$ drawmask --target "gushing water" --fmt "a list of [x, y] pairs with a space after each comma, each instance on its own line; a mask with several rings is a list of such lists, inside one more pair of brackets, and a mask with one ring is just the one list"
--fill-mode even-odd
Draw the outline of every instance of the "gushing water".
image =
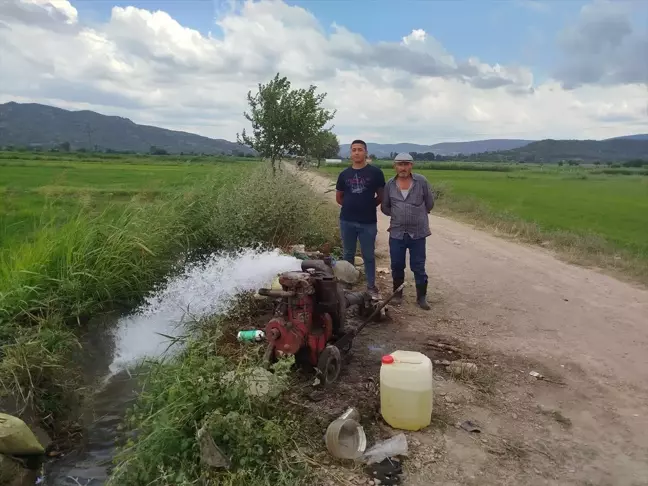
[[173, 341], [168, 337], [177, 337], [183, 334], [183, 325], [187, 319], [194, 319], [209, 315], [223, 313], [236, 295], [242, 292], [254, 290], [269, 284], [277, 274], [287, 270], [300, 270], [300, 261], [294, 257], [280, 254], [279, 250], [265, 251], [246, 249], [232, 255], [214, 254], [204, 261], [189, 266], [178, 276], [171, 279], [159, 290], [153, 293], [137, 311], [127, 317], [120, 320], [116, 329], [114, 358], [110, 368], [111, 376], [145, 358], [157, 357], [168, 350]]
[[[301, 263], [295, 258], [283, 255], [278, 251], [261, 251], [246, 249], [232, 255], [214, 254], [201, 262], [186, 266], [181, 274], [168, 280], [161, 288], [153, 292], [135, 312], [117, 321], [114, 334], [114, 352], [108, 375], [94, 397], [92, 409], [86, 412], [93, 416], [86, 432], [87, 443], [61, 460], [48, 464], [46, 471], [46, 484], [65, 486], [72, 484], [102, 485], [108, 477], [108, 467], [114, 454], [117, 428], [128, 405], [137, 395], [136, 379], [127, 372], [138, 362], [145, 358], [155, 358], [167, 351], [172, 340], [165, 336], [177, 337], [186, 333], [185, 326], [187, 320], [226, 312], [234, 297], [241, 292], [255, 290], [269, 284], [278, 273], [291, 270], [299, 270]], [[105, 363], [99, 366], [103, 375]]]

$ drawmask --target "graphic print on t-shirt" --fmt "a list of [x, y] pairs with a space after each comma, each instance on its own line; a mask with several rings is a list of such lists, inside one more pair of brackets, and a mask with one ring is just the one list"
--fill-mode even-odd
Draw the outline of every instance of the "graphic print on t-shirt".
[[377, 191], [385, 185], [384, 174], [380, 169], [373, 166], [368, 165], [360, 169], [356, 169], [349, 167], [344, 170], [339, 174], [336, 189], [344, 193], [344, 197], [340, 215], [341, 220], [367, 224], [376, 222], [376, 198]]
[[368, 182], [365, 177], [358, 177], [358, 174], [354, 174], [352, 178], [347, 179], [347, 183], [350, 187], [352, 193], [356, 194], [360, 194], [367, 190]]

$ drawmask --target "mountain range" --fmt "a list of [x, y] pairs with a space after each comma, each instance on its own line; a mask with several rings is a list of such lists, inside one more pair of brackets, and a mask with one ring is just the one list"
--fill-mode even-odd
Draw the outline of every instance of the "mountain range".
[[115, 116], [107, 116], [91, 111], [71, 111], [43, 104], [10, 102], [0, 105], [0, 146], [15, 146], [52, 148], [68, 141], [72, 149], [129, 151], [148, 154], [152, 147], [165, 150], [169, 153], [242, 154], [254, 153], [250, 148], [222, 139], [214, 139], [190, 133], [137, 124], [126, 118]]
[[[368, 152], [379, 158], [387, 158], [390, 154], [403, 152], [432, 153], [444, 156], [451, 156], [460, 154], [467, 155], [489, 152], [515, 151], [541, 141], [535, 140], [513, 139], [488, 139], [464, 142], [447, 142], [430, 145], [423, 145], [407, 143], [387, 144], [367, 143]], [[644, 141], [648, 140], [648, 134], [639, 134], [612, 138], [600, 141], [590, 140], [551, 140], [558, 145], [568, 142], [573, 145], [574, 142], [605, 142], [615, 140], [631, 140]], [[340, 144], [340, 155], [348, 158], [350, 151], [350, 144]]]
[[[368, 152], [379, 158], [389, 157], [390, 154], [404, 152], [415, 152], [420, 153], [431, 152], [441, 155], [469, 154], [485, 152], [499, 151], [515, 149], [526, 145], [532, 142], [532, 140], [510, 139], [489, 139], [464, 142], [447, 142], [430, 145], [424, 145], [408, 143], [384, 144], [367, 142]], [[340, 144], [340, 155], [344, 157], [348, 157], [350, 152], [350, 144]]]
[[[89, 110], [72, 111], [42, 104], [9, 102], [0, 105], [0, 147], [37, 147], [48, 149], [69, 143], [71, 150], [110, 150], [124, 152], [149, 153], [153, 148], [170, 153], [191, 153], [241, 155], [255, 154], [250, 148], [222, 139], [214, 139], [190, 133], [137, 124], [127, 118], [103, 115]], [[368, 152], [379, 158], [387, 158], [395, 152], [433, 153], [437, 155], [450, 156], [461, 154], [473, 157], [477, 154], [497, 152], [495, 159], [552, 162], [569, 159], [612, 161], [637, 158], [648, 159], [648, 134], [638, 134], [612, 138], [600, 141], [592, 140], [550, 140], [494, 139], [459, 142], [449, 142], [426, 145], [407, 143], [388, 144], [368, 143]], [[349, 157], [350, 144], [340, 144], [340, 157]]]

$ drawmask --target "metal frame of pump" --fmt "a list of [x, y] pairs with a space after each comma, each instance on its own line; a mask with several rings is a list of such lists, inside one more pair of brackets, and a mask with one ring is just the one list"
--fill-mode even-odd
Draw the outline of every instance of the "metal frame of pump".
[[[318, 376], [320, 385], [324, 386], [337, 380], [342, 367], [342, 354], [350, 351], [355, 337], [370, 321], [374, 319], [393, 297], [395, 293], [382, 302], [374, 300], [368, 292], [345, 292], [335, 277], [330, 256], [321, 260], [303, 260], [301, 266], [302, 272], [285, 272], [278, 277], [282, 289], [260, 289], [259, 294], [276, 299], [275, 313], [272, 319], [266, 324], [265, 333], [268, 344], [265, 357], [268, 364], [285, 355], [294, 355], [297, 362], [314, 367]], [[345, 332], [346, 310], [350, 305], [360, 305], [360, 317], [366, 317], [365, 321], [353, 331]]]

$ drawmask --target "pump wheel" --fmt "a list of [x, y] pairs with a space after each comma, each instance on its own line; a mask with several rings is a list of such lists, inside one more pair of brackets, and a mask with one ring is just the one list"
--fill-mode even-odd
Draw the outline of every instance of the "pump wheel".
[[324, 387], [336, 381], [340, 373], [342, 365], [342, 360], [340, 350], [335, 346], [331, 345], [327, 345], [320, 355], [318, 360], [317, 371], [318, 377], [320, 381], [319, 386]]

